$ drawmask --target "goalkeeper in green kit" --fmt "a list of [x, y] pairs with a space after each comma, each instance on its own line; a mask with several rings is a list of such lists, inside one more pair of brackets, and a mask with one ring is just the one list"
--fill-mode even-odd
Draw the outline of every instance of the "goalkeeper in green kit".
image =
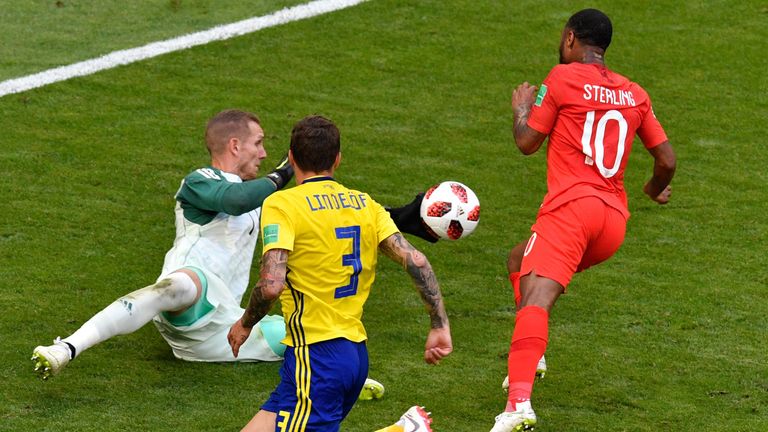
[[[256, 326], [235, 359], [226, 338], [229, 328], [242, 316], [241, 299], [247, 287], [254, 252], [259, 232], [260, 207], [266, 197], [285, 186], [292, 179], [293, 171], [285, 158], [265, 177], [256, 178], [262, 161], [268, 156], [264, 146], [264, 132], [256, 115], [241, 110], [228, 110], [219, 113], [209, 120], [204, 137], [211, 158], [210, 165], [193, 171], [183, 179], [176, 195], [175, 215], [176, 235], [173, 246], [167, 253], [160, 276], [153, 284], [122, 296], [92, 317], [70, 336], [56, 339], [52, 345], [35, 347], [32, 358], [37, 372], [45, 379], [57, 374], [72, 360], [89, 348], [114, 336], [132, 333], [152, 321], [171, 348], [175, 357], [187, 361], [214, 362], [243, 361], [281, 361], [285, 347], [281, 342], [286, 333], [282, 315], [266, 315]], [[400, 230], [434, 241], [421, 225], [418, 208], [422, 194], [406, 207], [389, 209]], [[361, 398], [380, 397], [384, 387], [370, 379]]]

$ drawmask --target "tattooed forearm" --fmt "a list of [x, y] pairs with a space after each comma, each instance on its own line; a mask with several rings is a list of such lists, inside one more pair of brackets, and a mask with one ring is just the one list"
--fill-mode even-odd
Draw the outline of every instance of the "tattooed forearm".
[[251, 328], [262, 318], [266, 315], [271, 308], [274, 299], [270, 300], [264, 297], [259, 285], [257, 284], [252, 291], [249, 301], [248, 307], [246, 308], [242, 318], [242, 323], [244, 327]]
[[274, 249], [267, 252], [262, 258], [260, 274], [260, 279], [254, 287], [251, 294], [247, 308], [245, 310], [242, 321], [244, 327], [252, 327], [267, 314], [283, 289], [285, 282], [288, 251], [281, 249]]
[[442, 328], [448, 326], [448, 320], [439, 286], [436, 277], [426, 256], [412, 246], [399, 232], [385, 240], [380, 246], [382, 252], [390, 258], [402, 265], [411, 277], [427, 309], [430, 319], [432, 328]]
[[514, 135], [516, 140], [523, 135], [526, 131], [528, 118], [531, 110], [531, 106], [527, 104], [522, 104], [514, 109]]
[[410, 275], [425, 305], [430, 316], [432, 328], [441, 328], [447, 326], [447, 317], [445, 312], [441, 294], [436, 277], [427, 258], [420, 252], [415, 249], [407, 255], [406, 269]]

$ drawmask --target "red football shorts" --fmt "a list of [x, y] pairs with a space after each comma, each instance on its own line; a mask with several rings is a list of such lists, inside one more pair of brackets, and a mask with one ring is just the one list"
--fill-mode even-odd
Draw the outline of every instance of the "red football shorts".
[[551, 212], [539, 215], [531, 230], [533, 233], [526, 246], [521, 266], [521, 276], [534, 272], [538, 275], [554, 280], [566, 288], [574, 274], [610, 258], [618, 249], [624, 240], [626, 225], [626, 220], [620, 211], [607, 205], [599, 197], [587, 196], [566, 203]]

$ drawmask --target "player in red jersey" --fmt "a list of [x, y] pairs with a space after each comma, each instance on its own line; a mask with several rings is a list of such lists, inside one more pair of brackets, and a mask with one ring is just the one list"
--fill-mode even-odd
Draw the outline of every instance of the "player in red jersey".
[[538, 90], [526, 82], [517, 87], [512, 96], [515, 142], [520, 151], [527, 155], [536, 152], [547, 137], [547, 192], [540, 209], [529, 240], [518, 245], [510, 252], [508, 267], [515, 290], [518, 310], [508, 358], [509, 380], [508, 401], [504, 412], [498, 416], [491, 432], [532, 430], [537, 421], [530, 400], [537, 364], [547, 346], [549, 313], [557, 298], [564, 292], [573, 274], [610, 258], [623, 242], [628, 211], [623, 181], [624, 171], [634, 138], [638, 136], [654, 160], [653, 177], [645, 184], [644, 192], [658, 204], [667, 204], [671, 193], [670, 185], [676, 166], [675, 154], [662, 127], [654, 115], [648, 95], [639, 85], [608, 69], [604, 62], [604, 55], [613, 34], [609, 17], [596, 9], [585, 9], [570, 17], [562, 33], [560, 45], [560, 64], [554, 67]]

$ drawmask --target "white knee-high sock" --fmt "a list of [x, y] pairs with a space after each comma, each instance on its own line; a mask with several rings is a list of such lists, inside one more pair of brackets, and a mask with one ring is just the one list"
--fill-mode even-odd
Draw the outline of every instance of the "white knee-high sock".
[[197, 288], [191, 277], [185, 273], [177, 272], [165, 277], [154, 284], [130, 293], [120, 298], [95, 315], [85, 323], [74, 334], [62, 340], [74, 346], [76, 356], [96, 344], [104, 341], [114, 336], [126, 334], [136, 331], [161, 312], [182, 310], [194, 304], [197, 294]]

